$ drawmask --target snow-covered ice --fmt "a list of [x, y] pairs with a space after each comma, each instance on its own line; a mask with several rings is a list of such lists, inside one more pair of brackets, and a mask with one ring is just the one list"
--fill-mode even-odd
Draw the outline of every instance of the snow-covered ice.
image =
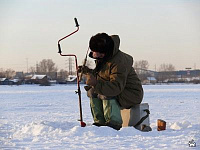
[[[44, 86], [32, 85], [10, 86], [0, 86], [0, 149], [10, 150], [15, 149], [25, 150], [52, 149], [64, 150], [69, 149], [136, 149], [140, 150], [145, 149], [200, 149], [200, 85], [186, 84], [180, 84], [176, 85], [149, 85], [143, 86], [145, 93], [143, 102], [149, 103], [151, 113], [150, 116], [150, 120], [153, 131], [149, 132], [142, 132], [137, 130], [132, 127], [125, 127], [118, 131], [108, 127], [97, 127], [91, 125], [93, 121], [90, 111], [89, 102], [83, 87], [81, 87], [82, 91], [82, 96], [83, 118], [87, 125], [87, 127], [80, 127], [80, 124], [77, 120], [79, 116], [78, 97], [75, 93], [76, 85], [66, 85]], [[157, 119], [161, 119], [167, 121], [167, 129], [164, 131], [157, 131]], [[189, 147], [188, 142], [193, 139], [196, 143], [196, 147]]]

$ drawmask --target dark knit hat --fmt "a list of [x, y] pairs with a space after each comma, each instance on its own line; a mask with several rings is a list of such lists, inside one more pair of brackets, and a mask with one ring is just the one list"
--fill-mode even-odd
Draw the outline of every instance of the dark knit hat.
[[107, 55], [112, 55], [114, 47], [114, 43], [111, 37], [112, 36], [107, 35], [109, 34], [103, 33], [99, 33], [94, 36], [92, 36], [89, 42], [89, 46], [92, 51], [96, 52], [105, 53]]

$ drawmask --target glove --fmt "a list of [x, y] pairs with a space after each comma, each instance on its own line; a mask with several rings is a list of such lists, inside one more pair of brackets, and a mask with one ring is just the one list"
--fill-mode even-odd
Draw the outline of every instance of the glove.
[[86, 75], [86, 84], [90, 86], [94, 86], [93, 87], [97, 84], [97, 81], [95, 77], [93, 77], [95, 76], [89, 73]]
[[84, 72], [82, 73], [85, 74], [93, 72], [92, 71], [92, 69], [90, 69], [86, 66], [82, 67], [84, 66], [78, 66], [78, 73]]
[[89, 86], [84, 86], [84, 87], [87, 92], [87, 96], [90, 98], [97, 98], [97, 94], [95, 92], [93, 87]]

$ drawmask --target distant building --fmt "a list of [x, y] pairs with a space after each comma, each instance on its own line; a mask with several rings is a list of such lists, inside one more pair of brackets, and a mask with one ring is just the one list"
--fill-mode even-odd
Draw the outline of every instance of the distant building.
[[4, 78], [0, 78], [0, 85], [18, 85], [22, 84], [22, 80], [18, 79], [10, 79]]
[[67, 79], [65, 80], [68, 82], [76, 82], [77, 80], [77, 76], [75, 75], [68, 75]]
[[31, 79], [30, 80], [32, 84], [38, 84], [46, 86], [50, 85], [49, 79], [50, 80], [52, 79], [46, 75], [33, 75]]
[[52, 79], [52, 80], [56, 80], [58, 75], [57, 76], [57, 72], [46, 72], [48, 73], [42, 72], [36, 72], [33, 74], [40, 75], [46, 75]]
[[147, 79], [142, 81], [142, 84], [155, 84], [157, 81], [155, 77], [147, 77]]
[[21, 79], [25, 78], [24, 77], [24, 73], [22, 72], [16, 72], [16, 74], [14, 78]]
[[0, 85], [10, 85], [9, 79], [5, 78], [0, 78]]
[[147, 81], [150, 83], [155, 84], [157, 81], [155, 77], [147, 77]]
[[181, 71], [176, 71], [176, 75], [182, 77], [182, 78], [189, 77], [200, 77], [200, 70], [179, 70]]
[[200, 70], [181, 70], [179, 71], [174, 71], [158, 72], [155, 77], [160, 81], [158, 82], [169, 83], [190, 83], [188, 82], [193, 83], [200, 83], [200, 79], [199, 81], [200, 75]]

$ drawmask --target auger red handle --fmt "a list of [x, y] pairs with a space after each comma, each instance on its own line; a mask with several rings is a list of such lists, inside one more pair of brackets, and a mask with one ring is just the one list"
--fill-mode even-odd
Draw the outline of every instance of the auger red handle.
[[61, 49], [60, 42], [61, 41], [72, 35], [78, 31], [79, 29], [79, 25], [77, 19], [78, 18], [74, 18], [77, 29], [73, 32], [62, 38], [58, 40], [58, 49], [59, 51], [57, 52], [61, 54], [62, 53]]
[[85, 127], [87, 125], [85, 124], [87, 123], [83, 122], [82, 111], [81, 94], [80, 86], [80, 82], [78, 74], [78, 69], [77, 56], [73, 54], [69, 54], [65, 55], [65, 54], [63, 55], [61, 49], [60, 41], [61, 41], [72, 35], [78, 31], [79, 30], [79, 26], [78, 22], [76, 18], [74, 18], [77, 29], [73, 32], [62, 38], [58, 40], [58, 51], [59, 49], [58, 53], [62, 56], [72, 56], [75, 58], [76, 69], [77, 75], [77, 86], [78, 90], [75, 92], [78, 94], [79, 100], [79, 105], [80, 115], [80, 119], [77, 121], [80, 121], [81, 127]]

